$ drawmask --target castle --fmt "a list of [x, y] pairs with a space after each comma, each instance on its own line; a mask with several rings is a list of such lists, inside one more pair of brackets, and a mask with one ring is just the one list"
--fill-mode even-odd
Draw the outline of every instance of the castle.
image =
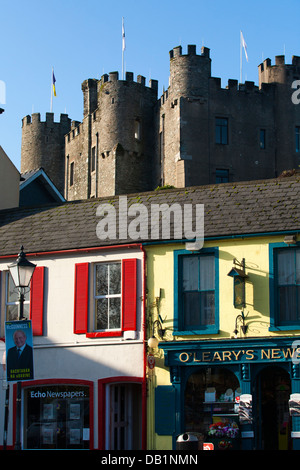
[[199, 55], [195, 46], [190, 44], [185, 55], [180, 46], [170, 51], [170, 73], [168, 89], [158, 99], [158, 82], [152, 79], [146, 87], [144, 76], [139, 75], [135, 81], [132, 73], [127, 72], [124, 80], [120, 80], [117, 72], [106, 74], [99, 79], [87, 79], [82, 83], [83, 99], [83, 122], [72, 121], [66, 114], [62, 114], [59, 122], [54, 122], [53, 113], [46, 113], [46, 121], [42, 123], [39, 112], [22, 118], [21, 173], [42, 167], [67, 200], [74, 200], [152, 190], [159, 186], [183, 187], [223, 182], [273, 178], [288, 169], [298, 169], [300, 165], [300, 105], [293, 104], [292, 98], [292, 83], [300, 78], [300, 57], [293, 56], [291, 64], [285, 64], [285, 56], [276, 56], [274, 66], [268, 58], [258, 66], [259, 86], [247, 81], [242, 84], [230, 79], [226, 88], [222, 88], [220, 78], [211, 77], [211, 61], [209, 48], [203, 47]]

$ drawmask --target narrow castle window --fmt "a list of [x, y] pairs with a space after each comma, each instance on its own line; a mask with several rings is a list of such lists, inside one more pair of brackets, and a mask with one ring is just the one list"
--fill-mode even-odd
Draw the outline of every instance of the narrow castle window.
[[227, 145], [228, 143], [228, 119], [226, 118], [216, 118], [215, 127], [215, 143], [218, 144]]
[[265, 129], [260, 129], [260, 147], [261, 149], [265, 149], [266, 147], [266, 133]]
[[137, 119], [135, 120], [135, 124], [134, 135], [136, 140], [140, 140], [141, 138], [141, 124], [139, 120]]
[[297, 126], [295, 129], [295, 150], [298, 154], [300, 151], [300, 126]]
[[96, 146], [92, 147], [91, 160], [91, 172], [94, 172], [95, 170], [96, 154], [96, 147], [94, 147]]
[[71, 162], [70, 167], [70, 186], [73, 186], [74, 182], [74, 162]]

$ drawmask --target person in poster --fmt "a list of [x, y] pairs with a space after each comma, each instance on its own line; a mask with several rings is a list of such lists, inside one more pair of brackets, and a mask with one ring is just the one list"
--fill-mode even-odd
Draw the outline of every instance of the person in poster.
[[[31, 321], [21, 321], [19, 322], [15, 321], [13, 322], [6, 322], [6, 340], [7, 348], [6, 361], [7, 381], [16, 381], [33, 379], [33, 357], [32, 338]], [[9, 347], [13, 342], [14, 346]]]

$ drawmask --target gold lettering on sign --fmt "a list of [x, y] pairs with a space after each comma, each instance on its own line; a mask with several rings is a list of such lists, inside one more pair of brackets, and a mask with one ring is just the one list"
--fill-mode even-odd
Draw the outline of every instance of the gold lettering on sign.
[[254, 357], [254, 351], [252, 350], [247, 350], [246, 353], [247, 357], [245, 358], [248, 360], [252, 360]]
[[231, 352], [229, 351], [224, 351], [223, 354], [223, 359], [225, 362], [226, 358], [228, 361], [231, 361]]
[[266, 351], [262, 349], [261, 352], [261, 358], [262, 360], [265, 356], [266, 359], [270, 359], [270, 351], [269, 349], [266, 353]]
[[202, 361], [204, 362], [209, 361], [210, 356], [210, 352], [203, 352], [202, 357]]
[[272, 359], [280, 359], [281, 355], [280, 354], [280, 349], [272, 349]]
[[216, 351], [214, 354], [212, 361], [213, 359], [213, 361], [217, 360], [221, 361], [222, 360], [219, 352]]
[[179, 357], [180, 361], [183, 362], [187, 362], [189, 359], [189, 354], [185, 352], [184, 352], [180, 354]]

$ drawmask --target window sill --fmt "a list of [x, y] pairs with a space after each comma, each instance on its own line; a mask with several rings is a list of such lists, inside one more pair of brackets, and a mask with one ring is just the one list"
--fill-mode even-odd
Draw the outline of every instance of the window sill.
[[99, 338], [116, 337], [120, 337], [123, 335], [123, 331], [119, 330], [121, 331], [108, 331], [96, 332], [92, 332], [86, 333], [86, 337], [89, 338]]
[[274, 325], [269, 327], [269, 331], [275, 331], [273, 332], [280, 331], [285, 331], [300, 330], [300, 324], [293, 324], [289, 325], [280, 325], [274, 326]]
[[202, 335], [213, 334], [217, 334], [219, 333], [219, 329], [215, 326], [207, 326], [209, 327], [204, 327], [200, 329], [190, 330], [185, 330], [175, 331], [173, 332], [173, 336], [189, 336]]

